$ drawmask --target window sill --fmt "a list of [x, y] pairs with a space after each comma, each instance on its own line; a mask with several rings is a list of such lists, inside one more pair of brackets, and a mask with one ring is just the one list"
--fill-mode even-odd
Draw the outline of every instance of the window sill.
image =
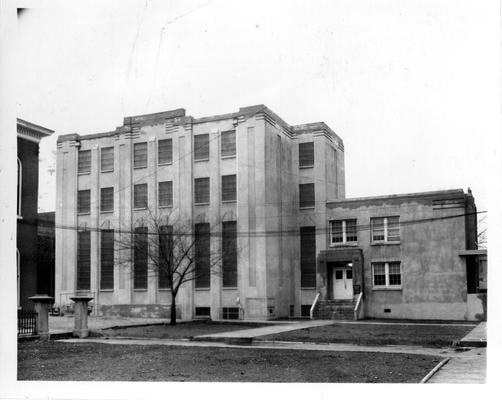
[[84, 212], [78, 213], [77, 211], [77, 216], [79, 216], [90, 215], [90, 211], [88, 212]]
[[236, 154], [232, 155], [223, 156], [222, 154], [221, 159], [232, 159], [236, 158]]
[[161, 209], [167, 208], [171, 208], [173, 207], [172, 203], [171, 205], [159, 205], [158, 208]]
[[303, 211], [304, 210], [311, 210], [315, 209], [315, 206], [307, 206], [303, 207], [298, 208]]
[[134, 288], [133, 291], [136, 292], [146, 292], [149, 290], [146, 288]]
[[314, 165], [310, 165], [306, 166], [299, 166], [299, 169], [305, 169], [314, 168]]
[[171, 289], [169, 288], [158, 288], [158, 291], [165, 292], [171, 292]]
[[103, 173], [107, 173], [114, 172], [114, 169], [110, 169], [112, 170], [102, 170], [99, 172]]
[[314, 287], [301, 287], [301, 290], [315, 290], [318, 288]]
[[398, 287], [372, 287], [372, 290], [375, 291], [402, 291], [402, 286]]
[[330, 247], [334, 248], [339, 247], [358, 247], [358, 242], [345, 242], [341, 243], [332, 243], [331, 242]]
[[371, 246], [384, 245], [400, 245], [401, 243], [401, 241], [387, 242], [389, 241], [383, 241], [379, 242], [371, 242], [370, 244]]
[[168, 162], [164, 163], [158, 163], [158, 166], [169, 166], [173, 164], [172, 162]]
[[233, 200], [222, 200], [221, 202], [225, 204], [232, 203], [237, 203], [237, 199]]
[[143, 166], [134, 166], [133, 169], [146, 169], [147, 167], [147, 165]]
[[98, 291], [102, 292], [106, 292], [111, 293], [109, 292], [114, 292], [114, 289], [101, 289]]
[[205, 162], [209, 161], [209, 158], [205, 159], [199, 159], [195, 160], [194, 158], [194, 162]]
[[208, 202], [204, 202], [206, 203], [194, 203], [194, 206], [207, 206], [211, 203]]
[[89, 175], [91, 174], [90, 170], [89, 172], [78, 172], [77, 174], [78, 176], [85, 175]]
[[226, 291], [237, 290], [238, 290], [238, 287], [222, 287], [222, 290]]
[[135, 207], [134, 206], [133, 211], [140, 211], [145, 210], [148, 208], [146, 207]]
[[195, 288], [196, 291], [209, 291], [212, 289], [209, 287], [205, 288]]
[[114, 210], [100, 210], [100, 214], [113, 214], [114, 212]]

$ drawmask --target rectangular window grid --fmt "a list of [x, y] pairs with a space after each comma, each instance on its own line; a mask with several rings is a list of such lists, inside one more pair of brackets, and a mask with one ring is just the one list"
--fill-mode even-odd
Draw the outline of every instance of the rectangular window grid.
[[315, 187], [314, 183], [308, 183], [306, 184], [300, 184], [299, 187], [299, 196], [300, 208], [308, 208], [315, 207]]
[[170, 289], [169, 276], [170, 266], [172, 265], [173, 259], [173, 227], [169, 225], [160, 226], [159, 232], [158, 265], [159, 270], [158, 273], [158, 285], [159, 289]]
[[195, 135], [194, 138], [194, 160], [196, 161], [205, 160], [209, 160], [209, 134], [203, 134], [199, 135]]
[[236, 175], [226, 175], [222, 176], [222, 201], [236, 201], [237, 199]]
[[222, 319], [225, 320], [239, 320], [239, 308], [237, 307], [223, 307], [222, 310]]
[[134, 229], [134, 264], [133, 285], [134, 289], [147, 289], [148, 283], [148, 227], [138, 227]]
[[159, 196], [158, 194], [159, 207], [171, 207], [173, 204], [173, 182], [171, 181], [167, 181], [165, 182], [159, 182]]
[[100, 211], [103, 212], [112, 212], [114, 208], [114, 190], [113, 186], [108, 188], [101, 188], [100, 195]]
[[78, 151], [78, 173], [81, 174], [90, 173], [91, 171], [91, 151], [89, 150], [82, 150]]
[[77, 194], [77, 213], [80, 214], [86, 214], [90, 213], [90, 201], [91, 191], [89, 190], [79, 190]]
[[105, 290], [109, 290], [114, 288], [114, 230], [101, 230], [101, 246], [100, 250], [101, 252], [100, 262], [101, 260], [100, 279], [100, 289]]
[[308, 167], [313, 167], [314, 165], [314, 142], [309, 142], [305, 143], [299, 143], [299, 166], [303, 168]]
[[391, 242], [400, 242], [400, 231], [399, 216], [394, 216], [392, 217], [380, 217], [371, 219], [371, 238], [372, 242], [380, 242], [384, 243]]
[[114, 148], [112, 147], [107, 147], [105, 148], [101, 148], [101, 160], [100, 164], [101, 172], [109, 172], [114, 170]]
[[195, 224], [195, 269], [196, 273], [195, 280], [195, 288], [210, 288], [210, 227], [208, 223]]
[[147, 192], [147, 185], [146, 183], [144, 184], [140, 184], [134, 185], [134, 208], [137, 209], [143, 209], [147, 208], [148, 197]]
[[222, 132], [221, 135], [221, 156], [224, 157], [231, 157], [236, 155], [236, 134], [235, 130], [231, 131]]
[[228, 221], [222, 223], [222, 283], [223, 287], [237, 287], [237, 236], [237, 225], [236, 221]]
[[134, 168], [142, 168], [147, 167], [147, 158], [148, 160], [147, 151], [147, 144], [148, 143], [145, 142], [141, 143], [135, 143], [134, 146], [133, 150], [134, 156]]
[[90, 270], [91, 266], [90, 259], [90, 231], [83, 232], [77, 232], [77, 279], [76, 286], [77, 290], [90, 290]]
[[401, 266], [401, 262], [378, 262], [372, 263], [373, 273], [373, 287], [376, 288], [399, 289], [402, 287]]
[[194, 204], [205, 204], [209, 203], [210, 199], [210, 178], [196, 178], [194, 181]]
[[316, 254], [315, 231], [315, 225], [310, 227], [300, 227], [300, 254], [301, 276], [301, 288], [316, 288]]
[[173, 152], [172, 143], [172, 139], [164, 139], [158, 141], [158, 164], [171, 164], [172, 162]]

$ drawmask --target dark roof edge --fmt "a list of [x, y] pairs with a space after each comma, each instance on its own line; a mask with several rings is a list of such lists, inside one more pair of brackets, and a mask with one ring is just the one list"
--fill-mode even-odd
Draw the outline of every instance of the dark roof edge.
[[43, 136], [48, 136], [55, 132], [54, 131], [49, 129], [24, 120], [19, 118], [17, 118], [17, 125], [19, 125], [26, 128], [34, 131]]

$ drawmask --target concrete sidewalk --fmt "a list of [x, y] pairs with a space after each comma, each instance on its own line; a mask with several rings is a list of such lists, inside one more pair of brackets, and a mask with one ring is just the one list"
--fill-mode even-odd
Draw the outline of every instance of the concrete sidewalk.
[[464, 337], [459, 341], [459, 345], [467, 347], [487, 347], [487, 335], [486, 322], [480, 322], [477, 326]]
[[[130, 326], [146, 324], [159, 324], [168, 323], [170, 319], [142, 318], [116, 317], [99, 317], [89, 316], [88, 321], [88, 326], [90, 330], [97, 330], [114, 327], [115, 326]], [[67, 316], [58, 316], [60, 317], [49, 316], [49, 333], [54, 334], [69, 333], [73, 332], [74, 326], [74, 315], [69, 315]]]

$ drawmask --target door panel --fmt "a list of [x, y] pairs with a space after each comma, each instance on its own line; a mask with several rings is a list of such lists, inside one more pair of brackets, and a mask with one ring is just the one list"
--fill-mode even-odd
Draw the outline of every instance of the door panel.
[[352, 299], [353, 297], [352, 268], [334, 268], [333, 273], [333, 299], [338, 300]]

